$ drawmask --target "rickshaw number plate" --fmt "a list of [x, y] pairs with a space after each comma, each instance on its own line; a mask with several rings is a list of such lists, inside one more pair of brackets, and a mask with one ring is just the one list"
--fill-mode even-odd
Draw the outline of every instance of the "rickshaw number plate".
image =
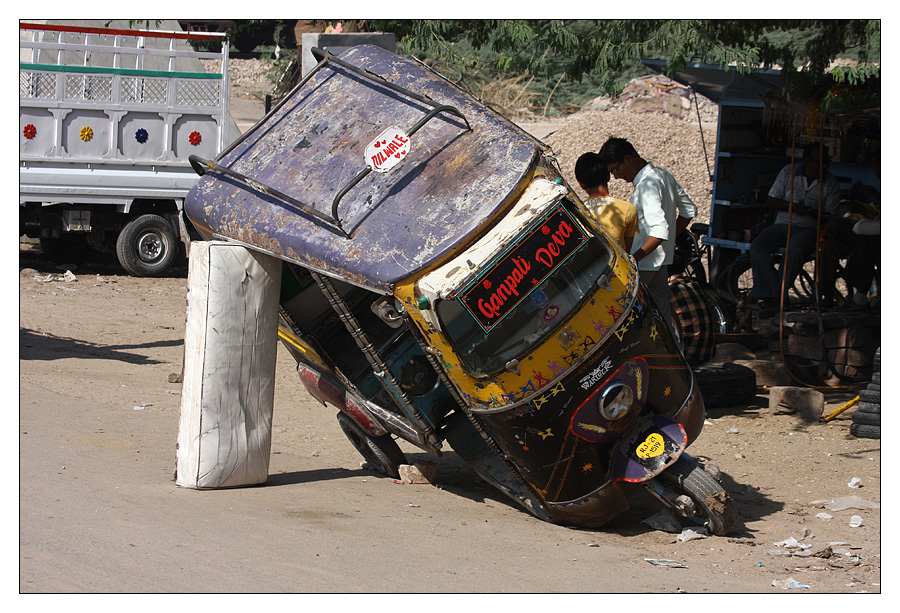
[[665, 450], [665, 442], [663, 436], [658, 433], [651, 433], [644, 441], [637, 446], [635, 452], [638, 457], [645, 459], [649, 459], [661, 455]]
[[383, 132], [367, 146], [364, 153], [366, 165], [372, 170], [379, 172], [387, 172], [401, 162], [408, 154], [410, 150], [410, 143], [408, 135], [401, 129], [397, 127], [391, 127]]

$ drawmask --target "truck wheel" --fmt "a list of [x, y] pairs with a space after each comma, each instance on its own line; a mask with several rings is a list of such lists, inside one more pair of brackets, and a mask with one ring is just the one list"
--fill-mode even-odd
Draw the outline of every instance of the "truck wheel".
[[172, 227], [163, 217], [152, 214], [145, 214], [129, 222], [120, 232], [116, 244], [116, 252], [120, 264], [129, 274], [142, 277], [162, 275], [174, 262], [177, 256], [178, 236]]

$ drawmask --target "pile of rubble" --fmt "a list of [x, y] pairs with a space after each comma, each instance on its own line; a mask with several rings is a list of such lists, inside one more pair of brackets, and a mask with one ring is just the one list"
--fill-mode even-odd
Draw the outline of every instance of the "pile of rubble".
[[[699, 208], [695, 221], [708, 222], [712, 187], [710, 175], [714, 167], [717, 104], [699, 95], [695, 104], [692, 92], [661, 75], [640, 77], [632, 81], [617, 98], [601, 97], [594, 100], [577, 113], [565, 119], [561, 128], [544, 139], [552, 149], [567, 182], [575, 187], [574, 166], [577, 159], [585, 151], [597, 151], [609, 137], [620, 137], [629, 140], [643, 158], [671, 172]], [[612, 179], [609, 188], [614, 196], [629, 200], [632, 184]], [[697, 106], [701, 112], [698, 122]]]

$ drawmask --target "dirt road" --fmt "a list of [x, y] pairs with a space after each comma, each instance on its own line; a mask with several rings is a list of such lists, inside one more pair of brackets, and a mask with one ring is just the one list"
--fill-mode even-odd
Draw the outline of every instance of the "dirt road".
[[[69, 280], [33, 246], [20, 246], [19, 309], [20, 592], [242, 592], [381, 593], [464, 592], [787, 593], [880, 592], [880, 509], [829, 511], [830, 520], [811, 501], [852, 496], [880, 503], [880, 441], [849, 436], [849, 412], [829, 424], [800, 425], [790, 416], [769, 414], [765, 395], [755, 404], [712, 412], [693, 453], [717, 465], [743, 519], [731, 535], [685, 541], [641, 523], [659, 509], [650, 498], [635, 498], [632, 510], [602, 530], [577, 530], [538, 521], [482, 481], [450, 451], [439, 460], [436, 485], [402, 485], [360, 467], [361, 459], [340, 431], [333, 408], [320, 406], [300, 387], [291, 358], [279, 348], [270, 477], [265, 486], [214, 491], [177, 488], [173, 479], [181, 387], [167, 376], [182, 369], [187, 281], [184, 268], [169, 278], [141, 279], [123, 276], [115, 265], [80, 267]], [[793, 537], [820, 557], [774, 556], [792, 551], [777, 544]], [[647, 558], [675, 560], [687, 568], [655, 567]], [[410, 460], [431, 458], [415, 448], [403, 446]], [[861, 527], [849, 527], [853, 514], [864, 518]], [[853, 476], [862, 480], [858, 490], [847, 487]], [[827, 412], [843, 401], [830, 397]], [[790, 578], [803, 587], [783, 587]]]

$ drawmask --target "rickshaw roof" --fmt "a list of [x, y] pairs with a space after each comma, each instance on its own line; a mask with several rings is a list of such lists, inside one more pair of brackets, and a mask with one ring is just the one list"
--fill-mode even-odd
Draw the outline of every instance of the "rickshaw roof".
[[[390, 292], [393, 284], [450, 255], [485, 230], [493, 216], [504, 208], [527, 176], [542, 145], [531, 136], [419, 62], [398, 56], [379, 47], [360, 45], [340, 54], [340, 62], [325, 60], [284, 101], [213, 163], [229, 172], [207, 171], [187, 197], [184, 211], [204, 235], [239, 242], [318, 271], [377, 291]], [[364, 153], [386, 129], [396, 127], [408, 132], [439, 104], [459, 110], [465, 120], [450, 112], [438, 112], [409, 137], [409, 154], [388, 172], [370, 172], [353, 185], [366, 166]], [[329, 217], [337, 197], [341, 231], [318, 217]], [[410, 91], [414, 97], [390, 87], [388, 83]], [[361, 68], [364, 74], [351, 70], [346, 64]]]

